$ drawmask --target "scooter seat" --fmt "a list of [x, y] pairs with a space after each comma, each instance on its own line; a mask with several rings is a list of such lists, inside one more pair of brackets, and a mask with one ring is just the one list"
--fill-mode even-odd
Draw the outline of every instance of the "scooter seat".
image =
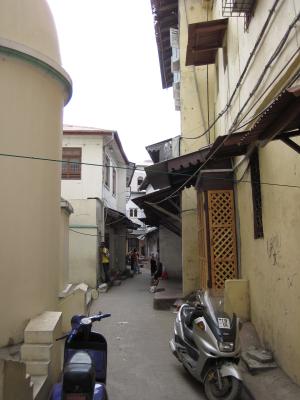
[[95, 369], [91, 358], [87, 352], [79, 351], [72, 356], [65, 366], [63, 376], [63, 393], [93, 393], [95, 384]]

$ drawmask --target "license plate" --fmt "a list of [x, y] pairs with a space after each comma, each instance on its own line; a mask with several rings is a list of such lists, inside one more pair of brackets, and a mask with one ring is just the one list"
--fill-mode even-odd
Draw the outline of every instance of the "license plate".
[[82, 394], [67, 394], [66, 396], [66, 400], [85, 400], [87, 399], [86, 395]]
[[218, 318], [218, 325], [220, 329], [230, 329], [230, 320], [227, 318]]

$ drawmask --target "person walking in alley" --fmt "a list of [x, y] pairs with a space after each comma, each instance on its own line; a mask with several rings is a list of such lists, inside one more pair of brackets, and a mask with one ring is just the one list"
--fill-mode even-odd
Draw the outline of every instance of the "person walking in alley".
[[131, 254], [131, 265], [133, 268], [134, 273], [138, 273], [139, 275], [140, 271], [139, 264], [138, 265], [139, 259], [139, 254], [137, 250], [135, 249], [134, 248]]
[[110, 282], [109, 269], [109, 260], [110, 256], [109, 251], [105, 244], [105, 242], [101, 242], [100, 249], [100, 253], [101, 259], [104, 275], [104, 281], [105, 283], [109, 283]]

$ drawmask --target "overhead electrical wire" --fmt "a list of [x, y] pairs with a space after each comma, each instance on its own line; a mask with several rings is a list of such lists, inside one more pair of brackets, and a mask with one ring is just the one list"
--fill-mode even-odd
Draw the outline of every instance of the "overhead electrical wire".
[[[0, 156], [17, 158], [46, 161], [69, 164], [80, 165], [94, 166], [99, 167], [112, 168], [130, 170], [140, 171], [144, 171], [144, 169], [138, 168], [134, 168], [127, 166], [118, 166], [102, 164], [72, 161], [48, 158], [44, 157], [32, 156], [21, 155], [5, 153], [0, 153]], [[256, 101], [255, 105], [270, 87], [278, 78], [284, 70], [290, 63], [295, 56], [300, 50], [299, 46], [276, 76]], [[294, 25], [297, 23], [300, 18], [300, 12], [289, 27], [283, 38], [268, 63], [269, 65], [270, 60], [274, 61], [274, 54], [278, 54], [278, 47], [280, 46], [281, 49], [288, 37], [287, 33], [289, 33]], [[231, 132], [236, 132], [237, 130], [251, 122], [263, 113], [268, 107], [266, 108], [254, 116], [249, 120], [242, 125], [240, 125]], [[169, 174], [180, 175], [186, 175], [181, 173], [173, 173], [160, 171], [157, 173], [161, 174], [165, 173]], [[201, 137], [205, 135], [211, 127], [203, 133], [199, 136], [190, 139], [196, 139]], [[299, 73], [295, 76], [294, 80], [299, 77]], [[258, 88], [257, 83], [254, 87]], [[241, 121], [248, 115], [246, 114]], [[266, 65], [264, 69], [266, 71]], [[152, 173], [156, 173], [154, 170]], [[231, 126], [231, 131], [233, 128]], [[248, 103], [249, 97], [247, 101]], [[243, 107], [244, 109], [245, 103]]]
[[69, 230], [75, 233], [87, 236], [97, 237], [100, 235], [97, 235], [89, 234], [77, 231], [71, 228], [69, 228]]
[[216, 119], [211, 123], [205, 131], [198, 136], [194, 137], [188, 137], [182, 136], [182, 139], [192, 139], [190, 140], [198, 139], [202, 137], [208, 133], [215, 125], [222, 116], [227, 112], [230, 107], [234, 97], [238, 90], [254, 56], [259, 45], [270, 22], [271, 18], [274, 13], [277, 6], [280, 0], [275, 0], [272, 7], [269, 11], [269, 14], [261, 30], [257, 40], [251, 52], [246, 64], [240, 77], [228, 102], [222, 111], [218, 115]]
[[[164, 199], [151, 204], [159, 204], [168, 199], [174, 194], [178, 193], [182, 189], [199, 173], [212, 158], [214, 155], [229, 138], [234, 134], [235, 130], [235, 121], [237, 121], [237, 117], [241, 114], [241, 110], [245, 109], [245, 104], [247, 104], [253, 95], [260, 85], [268, 69], [275, 59], [280, 53], [283, 47], [287, 40], [292, 28], [293, 28], [298, 21], [300, 17], [300, 13], [299, 12], [290, 25], [270, 58], [258, 80], [253, 90], [244, 104], [242, 108], [239, 112], [237, 116], [228, 133], [216, 148], [205, 161], [186, 181], [178, 188], [171, 194]], [[208, 131], [206, 130], [201, 136], [203, 136]], [[266, 110], [269, 106], [264, 109]], [[275, 1], [276, 5], [278, 3]], [[231, 99], [233, 98], [231, 95]], [[258, 113], [261, 114], [262, 112]]]
[[[151, 173], [174, 175], [189, 176], [187, 180], [177, 189], [165, 199], [153, 204], [158, 204], [170, 198], [179, 191], [198, 174], [213, 156], [232, 134], [242, 127], [247, 125], [265, 112], [268, 107], [264, 109], [242, 125], [234, 128], [238, 118], [250, 100], [254, 93], [260, 85], [266, 72], [274, 60], [281, 51], [288, 37], [290, 32], [300, 18], [300, 14], [299, 12], [291, 24], [274, 52], [265, 67], [251, 93], [236, 117], [234, 122], [231, 127], [228, 134], [210, 156], [192, 175], [174, 172], [155, 171], [151, 171]], [[207, 134], [221, 117], [229, 108], [236, 92], [241, 83], [256, 50], [269, 23], [271, 17], [279, 1], [280, 0], [276, 0], [273, 5], [270, 11], [267, 19], [256, 43], [251, 53], [246, 65], [232, 94], [229, 101], [223, 110], [219, 114], [217, 118], [213, 122], [202, 134], [196, 137], [190, 138], [182, 136], [183, 139], [197, 139]], [[122, 169], [128, 170], [143, 171], [143, 169], [124, 166], [115, 166], [102, 164], [82, 162], [77, 162], [41, 157], [20, 155], [4, 153], [0, 153], [0, 156], [36, 160], [79, 165], [83, 165], [100, 167]], [[256, 104], [287, 66], [299, 51], [299, 47], [293, 54], [285, 65], [256, 101]], [[246, 118], [247, 114], [245, 114], [241, 121]]]
[[263, 70], [253, 89], [250, 93], [248, 97], [248, 98], [239, 111], [235, 118], [234, 122], [231, 124], [233, 128], [236, 124], [240, 115], [241, 115], [243, 111], [259, 87], [263, 80], [268, 70], [283, 48], [288, 38], [291, 31], [298, 22], [300, 18], [300, 11], [289, 26], [283, 37], [279, 43], [276, 49], [273, 53]]

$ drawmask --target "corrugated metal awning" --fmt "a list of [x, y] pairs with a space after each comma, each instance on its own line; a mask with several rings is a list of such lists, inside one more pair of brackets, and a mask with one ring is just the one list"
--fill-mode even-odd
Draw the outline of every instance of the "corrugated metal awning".
[[172, 52], [170, 40], [170, 28], [177, 28], [178, 24], [178, 0], [151, 0], [152, 11], [154, 18], [154, 25], [158, 51], [159, 57], [162, 85], [164, 89], [172, 86], [173, 82], [173, 75], [171, 69], [171, 60]]
[[146, 216], [145, 223], [152, 226], [158, 226], [162, 225], [176, 234], [180, 236], [181, 234], [181, 225], [180, 202], [180, 194], [178, 193], [170, 198], [168, 197], [173, 194], [174, 189], [173, 187], [165, 189], [159, 190], [140, 197], [136, 198], [132, 200], [139, 208], [143, 209]]
[[221, 19], [204, 22], [189, 24], [188, 29], [188, 43], [186, 57], [186, 66], [192, 65], [197, 66], [210, 64], [214, 64], [218, 48], [222, 47], [225, 33], [227, 29], [228, 19]]
[[246, 154], [249, 145], [253, 143], [258, 142], [265, 144], [271, 140], [281, 140], [285, 143], [293, 148], [297, 151], [299, 151], [298, 145], [291, 140], [290, 138], [300, 135], [300, 85], [289, 88], [280, 93], [272, 102], [258, 119], [250, 130], [244, 132], [240, 132], [228, 135], [220, 136], [216, 139], [207, 157], [219, 158], [228, 156], [232, 157]]
[[124, 225], [128, 228], [131, 229], [137, 229], [140, 225], [136, 224], [129, 219], [125, 214], [113, 209], [107, 207], [105, 208], [106, 216], [106, 220], [105, 222], [106, 226], [115, 225], [119, 224]]
[[[210, 151], [210, 147], [208, 146], [198, 151], [167, 160], [163, 162], [154, 164], [145, 168], [148, 180], [154, 189], [161, 189], [169, 187], [177, 188], [186, 182], [185, 187], [189, 187], [195, 184], [197, 176], [187, 182], [188, 178], [205, 162]], [[205, 164], [205, 169], [209, 169], [230, 168], [231, 166], [229, 161], [223, 160], [211, 160]]]

